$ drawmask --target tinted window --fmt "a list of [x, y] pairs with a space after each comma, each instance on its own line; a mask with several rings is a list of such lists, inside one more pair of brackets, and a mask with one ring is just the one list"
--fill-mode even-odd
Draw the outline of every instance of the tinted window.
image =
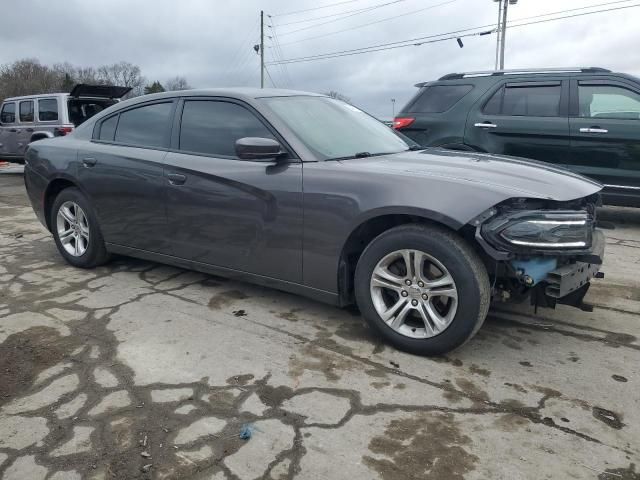
[[34, 122], [34, 102], [30, 100], [31, 101], [24, 101], [20, 102], [19, 107], [19, 112], [20, 122]]
[[15, 123], [15, 103], [7, 103], [3, 105], [0, 115], [0, 122], [5, 123]]
[[39, 121], [53, 121], [58, 120], [58, 105], [56, 99], [42, 99], [38, 101], [38, 115]]
[[561, 85], [557, 85], [523, 86], [507, 86], [497, 91], [485, 106], [484, 113], [491, 114], [498, 114], [514, 116], [531, 116], [548, 117], [559, 116], [560, 106]]
[[473, 87], [470, 85], [441, 85], [439, 86], [430, 86], [424, 88], [416, 100], [408, 110], [412, 113], [440, 113], [449, 109], [465, 96]]
[[579, 85], [579, 117], [607, 118], [616, 119], [640, 119], [640, 95], [630, 90], [621, 87], [605, 85]]
[[172, 106], [171, 102], [158, 104], [149, 105], [126, 111], [120, 114], [114, 141], [121, 143], [153, 147], [159, 147], [166, 146], [168, 142], [167, 133]]
[[118, 114], [105, 120], [101, 123], [100, 130], [99, 139], [107, 141], [113, 141], [116, 128], [118, 121]]
[[186, 101], [182, 115], [180, 138], [180, 150], [224, 156], [236, 156], [235, 149], [235, 141], [244, 137], [251, 137], [274, 138], [267, 128], [260, 122], [253, 113], [241, 106], [233, 103], [212, 101]]

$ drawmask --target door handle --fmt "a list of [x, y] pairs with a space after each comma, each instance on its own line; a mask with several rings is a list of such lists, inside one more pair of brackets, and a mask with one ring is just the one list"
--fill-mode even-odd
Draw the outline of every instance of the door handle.
[[590, 127], [588, 128], [581, 128], [579, 129], [580, 133], [591, 133], [604, 134], [608, 133], [608, 130], [597, 127]]
[[9, 130], [9, 131], [13, 133], [15, 133], [19, 132], [19, 130], [14, 128]]
[[26, 131], [28, 132], [32, 132], [35, 130], [32, 128], [27, 128]]
[[169, 173], [166, 175], [171, 185], [183, 185], [186, 181], [186, 176], [181, 174], [175, 173]]
[[474, 127], [483, 128], [497, 128], [497, 125], [493, 123], [489, 122], [483, 122], [481, 123], [476, 123], [475, 122]]
[[82, 162], [83, 166], [89, 168], [89, 167], [93, 167], [97, 162], [98, 161], [94, 158], [90, 157], [86, 157], [82, 159]]

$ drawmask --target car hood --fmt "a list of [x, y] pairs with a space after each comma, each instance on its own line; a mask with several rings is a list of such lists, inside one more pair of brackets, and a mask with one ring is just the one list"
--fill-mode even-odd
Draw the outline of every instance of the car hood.
[[601, 190], [603, 186], [592, 180], [565, 169], [541, 162], [520, 158], [489, 154], [474, 153], [436, 149], [424, 150], [340, 161], [344, 168], [370, 173], [378, 173], [386, 175], [399, 175], [415, 178], [422, 177], [460, 184], [469, 184], [480, 185], [489, 189], [512, 192], [514, 196], [532, 197], [560, 201], [566, 201], [588, 196]]

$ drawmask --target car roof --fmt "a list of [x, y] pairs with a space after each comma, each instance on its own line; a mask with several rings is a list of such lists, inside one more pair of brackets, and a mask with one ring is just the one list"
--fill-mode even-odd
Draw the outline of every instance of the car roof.
[[60, 97], [64, 97], [69, 95], [68, 93], [64, 93], [58, 92], [60, 93], [49, 93], [39, 94], [20, 96], [5, 98], [2, 102], [16, 101], [32, 99], [43, 98]]
[[239, 87], [231, 88], [211, 88], [161, 92], [162, 93], [151, 94], [135, 97], [119, 104], [121, 105], [125, 104], [130, 105], [137, 103], [156, 99], [171, 98], [187, 96], [194, 96], [229, 97], [246, 100], [253, 100], [261, 98], [295, 96], [316, 96], [321, 97], [326, 95], [309, 92], [285, 89], [267, 88]]

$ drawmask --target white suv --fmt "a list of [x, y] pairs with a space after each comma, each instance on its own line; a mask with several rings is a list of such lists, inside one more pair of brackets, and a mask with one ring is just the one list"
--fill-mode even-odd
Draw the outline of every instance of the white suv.
[[0, 110], [0, 159], [22, 163], [27, 144], [40, 139], [66, 135], [79, 125], [97, 113], [112, 105], [132, 89], [128, 87], [80, 84], [75, 86], [70, 93], [52, 93], [9, 98], [5, 99]]

